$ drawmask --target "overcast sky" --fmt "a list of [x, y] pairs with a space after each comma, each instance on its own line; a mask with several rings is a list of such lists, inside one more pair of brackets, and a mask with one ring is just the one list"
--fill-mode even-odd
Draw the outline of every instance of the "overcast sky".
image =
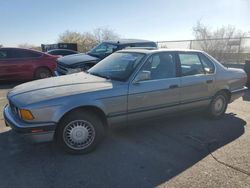
[[38, 45], [42, 43], [53, 43], [57, 41], [59, 35], [66, 30], [78, 31], [81, 32], [90, 31], [98, 27], [108, 27], [112, 29], [123, 38], [133, 38], [146, 39], [158, 41], [163, 40], [168, 40], [193, 39], [192, 28], [200, 18], [203, 23], [215, 29], [224, 25], [233, 25], [237, 28], [245, 32], [250, 31], [250, 0], [169, 0], [82, 0], [3, 0], [0, 4], [0, 44], [7, 46], [15, 46], [22, 43], [28, 43]]

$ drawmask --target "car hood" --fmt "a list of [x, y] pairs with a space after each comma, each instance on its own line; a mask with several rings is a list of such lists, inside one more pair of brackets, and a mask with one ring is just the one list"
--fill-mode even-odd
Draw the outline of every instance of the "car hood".
[[46, 100], [78, 94], [85, 93], [102, 90], [111, 89], [113, 85], [111, 81], [100, 77], [95, 76], [82, 72], [79, 73], [44, 79], [30, 82], [19, 85], [12, 89], [8, 94], [8, 99], [17, 104], [22, 106]]
[[79, 54], [75, 54], [66, 56], [59, 58], [58, 59], [59, 62], [64, 64], [71, 65], [78, 63], [93, 61], [97, 61], [101, 60], [99, 58], [88, 55], [88, 54], [81, 53]]

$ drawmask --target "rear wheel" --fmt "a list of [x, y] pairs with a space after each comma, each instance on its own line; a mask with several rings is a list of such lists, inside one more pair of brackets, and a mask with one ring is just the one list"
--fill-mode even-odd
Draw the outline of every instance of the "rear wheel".
[[209, 116], [214, 119], [216, 119], [220, 118], [224, 115], [228, 105], [228, 97], [226, 93], [222, 91], [220, 92], [218, 92], [213, 98], [210, 105], [209, 110]]
[[38, 68], [35, 72], [35, 79], [41, 79], [51, 77], [52, 75], [49, 69], [45, 68]]
[[58, 128], [57, 132], [57, 136], [56, 138], [58, 143], [66, 152], [75, 153], [87, 153], [95, 149], [96, 147], [100, 142], [103, 137], [104, 133], [104, 127], [99, 117], [94, 114], [90, 113], [86, 111], [74, 111], [66, 116], [61, 122]]

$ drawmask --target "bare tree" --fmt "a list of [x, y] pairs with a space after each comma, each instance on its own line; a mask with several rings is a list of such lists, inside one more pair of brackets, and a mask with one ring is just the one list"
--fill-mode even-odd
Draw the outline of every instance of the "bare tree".
[[82, 52], [86, 52], [88, 51], [99, 43], [105, 40], [114, 40], [119, 38], [119, 34], [118, 36], [113, 30], [106, 28], [98, 28], [90, 32], [86, 32], [82, 33], [71, 31], [66, 31], [59, 36], [58, 42], [73, 43], [77, 43], [78, 47], [78, 51]]
[[21, 43], [23, 44], [19, 44], [18, 47], [21, 48], [31, 49], [41, 51], [41, 47], [40, 46], [36, 46], [32, 44], [26, 43]]
[[93, 31], [93, 33], [97, 41], [100, 42], [110, 40], [115, 40], [120, 38], [118, 34], [116, 34], [113, 30], [106, 27], [101, 28], [101, 27], [97, 28]]
[[248, 34], [243, 32], [239, 30], [238, 30], [233, 26], [227, 25], [229, 26], [223, 26], [220, 28], [215, 29], [217, 30], [212, 30], [207, 26], [198, 21], [196, 25], [196, 26], [193, 27], [193, 31], [196, 41], [192, 41], [192, 48], [199, 49], [200, 49], [207, 52], [216, 58], [220, 61], [224, 61], [226, 58], [228, 54], [236, 53], [237, 51], [239, 54], [239, 45], [241, 45], [241, 37], [243, 37], [247, 35]]
[[83, 52], [87, 52], [88, 51], [98, 44], [98, 42], [96, 38], [92, 33], [86, 32], [82, 34], [83, 39], [82, 43], [80, 47], [81, 47], [81, 51]]
[[81, 33], [67, 30], [68, 31], [66, 31], [60, 35], [58, 40], [60, 41], [58, 42], [72, 43], [76, 43], [81, 42], [82, 38], [82, 34]]

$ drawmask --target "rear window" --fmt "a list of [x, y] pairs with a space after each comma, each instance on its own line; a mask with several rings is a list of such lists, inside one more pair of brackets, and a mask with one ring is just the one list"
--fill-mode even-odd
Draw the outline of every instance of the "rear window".
[[197, 54], [189, 53], [179, 53], [179, 57], [181, 65], [181, 68], [182, 76], [189, 76], [194, 75], [203, 74], [205, 73], [203, 69], [202, 63], [201, 63], [198, 55]]

